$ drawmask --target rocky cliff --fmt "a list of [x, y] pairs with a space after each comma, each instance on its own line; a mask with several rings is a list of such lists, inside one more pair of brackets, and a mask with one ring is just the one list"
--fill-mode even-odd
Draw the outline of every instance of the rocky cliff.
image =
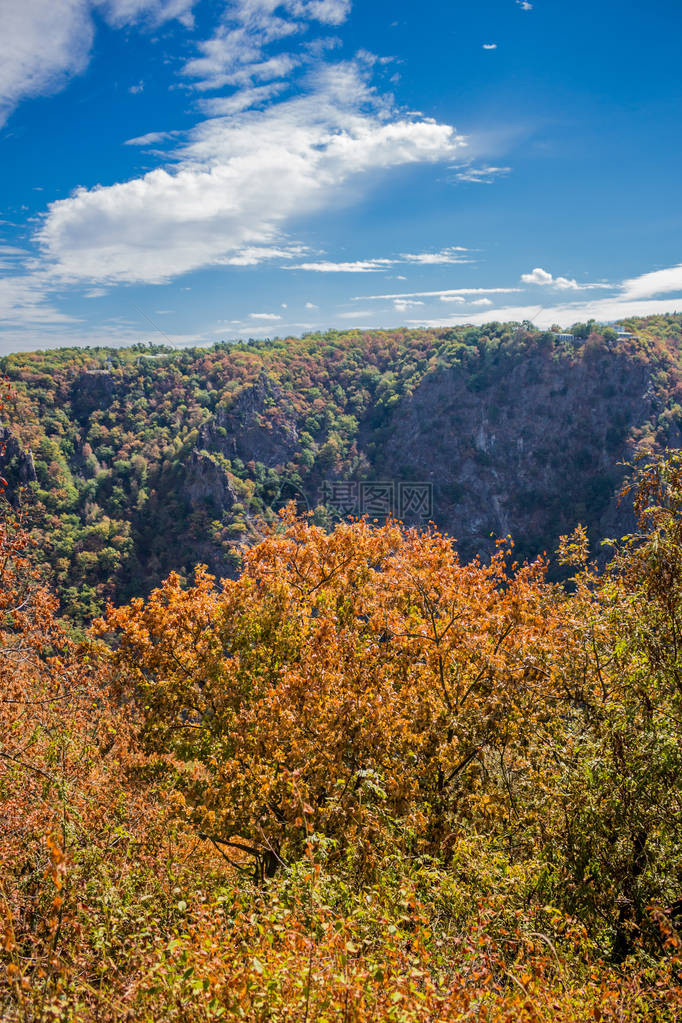
[[40, 548], [51, 565], [67, 611], [84, 620], [108, 597], [116, 601], [146, 591], [174, 569], [190, 577], [195, 563], [206, 562], [219, 577], [238, 572], [240, 547], [263, 534], [261, 528], [289, 498], [325, 526], [340, 515], [399, 516], [408, 524], [435, 523], [456, 538], [463, 558], [488, 557], [497, 537], [512, 534], [520, 558], [555, 552], [558, 538], [580, 522], [586, 525], [595, 551], [604, 537], [621, 535], [632, 526], [629, 506], [617, 501], [626, 463], [637, 453], [682, 444], [682, 316], [628, 321], [628, 337], [594, 329], [576, 345], [513, 323], [439, 330], [350, 332], [170, 353], [161, 360], [141, 359], [136, 351], [39, 353], [0, 361], [18, 397], [2, 463], [13, 500], [22, 485], [32, 494]]
[[[425, 481], [433, 487], [433, 518], [458, 540], [463, 557], [489, 553], [494, 536], [513, 535], [524, 555], [555, 549], [558, 536], [572, 529], [578, 520], [588, 525], [593, 541], [625, 532], [632, 524], [628, 505], [617, 500], [624, 473], [622, 463], [634, 455], [635, 437], [657, 412], [657, 402], [647, 365], [603, 349], [592, 358], [555, 360], [539, 352], [508, 367], [508, 371], [475, 380], [462, 372], [442, 370], [427, 375], [412, 395], [397, 406], [385, 428], [366, 438], [374, 448], [373, 469], [379, 478]], [[672, 422], [665, 441], [674, 447], [680, 444], [680, 429]]]
[[7, 487], [3, 496], [13, 504], [16, 504], [23, 489], [36, 481], [36, 474], [33, 456], [30, 448], [24, 449], [16, 435], [7, 427], [0, 427], [0, 476], [7, 480]]

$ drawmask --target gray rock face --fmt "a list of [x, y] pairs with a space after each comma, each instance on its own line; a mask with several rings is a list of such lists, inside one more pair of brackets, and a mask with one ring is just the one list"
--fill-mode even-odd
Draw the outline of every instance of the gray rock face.
[[33, 455], [30, 449], [24, 449], [17, 438], [8, 427], [1, 427], [0, 432], [0, 473], [7, 481], [8, 486], [5, 495], [12, 503], [16, 500], [20, 488], [36, 481], [37, 477], [34, 464]]
[[647, 369], [635, 361], [608, 354], [601, 359], [597, 372], [584, 361], [558, 363], [539, 354], [514, 365], [508, 375], [487, 387], [484, 379], [474, 390], [458, 372], [446, 370], [427, 375], [410, 399], [403, 400], [393, 415], [375, 457], [376, 478], [421, 481], [433, 484], [434, 520], [457, 539], [463, 557], [489, 554], [494, 544], [490, 534], [521, 538], [519, 553], [530, 554], [545, 549], [552, 552], [559, 534], [572, 530], [579, 520], [588, 526], [594, 539], [623, 534], [633, 525], [630, 508], [616, 501], [624, 470], [617, 464], [633, 455], [628, 439], [633, 428], [649, 420], [654, 410]]
[[203, 505], [212, 504], [217, 514], [222, 514], [231, 510], [236, 500], [236, 496], [223, 469], [206, 453], [194, 449], [190, 454], [184, 468], [185, 477], [183, 487], [184, 495], [193, 509]]
[[73, 382], [71, 389], [71, 403], [75, 417], [82, 422], [86, 421], [93, 412], [107, 408], [113, 399], [115, 387], [113, 375], [108, 370], [86, 370], [79, 374]]
[[237, 457], [245, 461], [253, 460], [271, 467], [284, 465], [298, 449], [299, 437], [294, 413], [284, 392], [267, 374], [261, 373], [256, 383], [244, 389], [229, 409], [219, 409], [211, 420], [201, 427], [199, 440], [200, 446], [210, 451], [219, 451], [228, 458]]

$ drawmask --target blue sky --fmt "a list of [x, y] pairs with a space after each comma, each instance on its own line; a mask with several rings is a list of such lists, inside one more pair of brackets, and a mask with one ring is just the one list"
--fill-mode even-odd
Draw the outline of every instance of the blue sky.
[[94, 0], [0, 0], [0, 181], [0, 352], [75, 344], [125, 344], [148, 340], [184, 345], [234, 338], [295, 335], [321, 328], [436, 325], [530, 318], [540, 326], [682, 309], [682, 76], [679, 69], [680, 0], [653, 0], [645, 5], [613, 0], [480, 0], [470, 4], [437, 0]]

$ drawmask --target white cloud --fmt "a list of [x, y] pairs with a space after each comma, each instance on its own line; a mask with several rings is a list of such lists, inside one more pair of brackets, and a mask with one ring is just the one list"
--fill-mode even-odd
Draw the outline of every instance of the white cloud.
[[488, 307], [493, 305], [492, 299], [487, 298], [483, 298], [481, 299], [475, 300], [470, 303], [472, 306], [483, 307]]
[[305, 304], [305, 308], [310, 310], [319, 308], [319, 306], [309, 301], [308, 300]]
[[518, 6], [524, 11], [529, 11], [533, 9], [533, 4], [527, 0], [516, 0]]
[[364, 273], [384, 270], [392, 264], [391, 260], [372, 259], [347, 262], [322, 261], [297, 264], [286, 268], [294, 270], [303, 270], [322, 273]]
[[682, 292], [682, 264], [676, 266], [655, 271], [624, 281], [622, 287], [624, 297], [628, 299], [635, 299], [652, 297], [657, 295], [675, 292]]
[[479, 167], [466, 166], [458, 170], [455, 176], [455, 180], [466, 183], [488, 184], [493, 182], [495, 178], [506, 175], [511, 171], [511, 167], [500, 167], [487, 165], [483, 165]]
[[0, 244], [0, 256], [16, 258], [17, 257], [25, 257], [29, 254], [28, 251], [19, 247], [5, 244]]
[[[337, 26], [343, 23], [347, 18], [351, 8], [351, 0], [308, 0], [308, 3], [299, 3], [295, 6], [304, 12], [304, 16], [310, 17], [326, 24]], [[299, 13], [295, 9], [293, 13]]]
[[47, 327], [77, 323], [75, 318], [60, 311], [47, 299], [48, 283], [39, 274], [31, 275], [9, 275], [0, 278], [0, 322], [14, 326], [37, 325]]
[[178, 136], [179, 132], [175, 131], [157, 131], [150, 132], [140, 136], [126, 140], [124, 144], [130, 146], [146, 146], [158, 144], [160, 142], [172, 139]]
[[291, 266], [287, 269], [304, 270], [326, 273], [342, 272], [346, 273], [373, 272], [384, 271], [392, 266], [405, 263], [419, 265], [439, 265], [468, 263], [472, 261], [463, 255], [468, 251], [462, 247], [450, 247], [439, 252], [412, 254], [406, 253], [394, 258], [374, 258], [363, 260], [336, 262], [328, 260], [303, 263]]
[[211, 117], [228, 116], [233, 115], [260, 105], [286, 89], [288, 84], [282, 82], [273, 82], [266, 85], [241, 89], [228, 97], [219, 97], [201, 100], [199, 104], [202, 111]]
[[552, 287], [561, 290], [579, 290], [594, 287], [599, 287], [602, 285], [579, 285], [575, 279], [570, 279], [560, 276], [555, 278], [552, 274], [542, 268], [537, 267], [530, 273], [522, 274], [521, 280], [525, 283]]
[[68, 77], [83, 71], [87, 64], [93, 35], [93, 25], [86, 6], [81, 0], [25, 0], [19, 3], [14, 0], [4, 0], [2, 7], [2, 32], [0, 36], [0, 124], [4, 123], [14, 107], [22, 98], [53, 92], [60, 88]]
[[535, 268], [531, 273], [523, 274], [521, 278], [524, 283], [544, 285], [551, 285], [553, 282], [553, 275], [541, 268]]
[[471, 260], [464, 255], [468, 250], [459, 246], [445, 248], [439, 252], [414, 254], [402, 254], [401, 260], [408, 263], [427, 265], [454, 264], [471, 262]]
[[394, 309], [397, 311], [402, 313], [407, 311], [412, 308], [416, 307], [423, 306], [424, 302], [420, 300], [396, 299], [394, 302]]
[[281, 315], [272, 313], [250, 313], [249, 317], [254, 320], [273, 321], [277, 321], [282, 319]]
[[483, 44], [483, 49], [488, 51], [495, 50], [498, 48], [496, 43], [489, 43], [487, 44]]
[[114, 27], [120, 27], [143, 20], [148, 21], [151, 25], [156, 26], [170, 20], [176, 19], [189, 29], [194, 25], [192, 10], [198, 0], [92, 0], [94, 6], [102, 10], [108, 22]]
[[183, 71], [187, 77], [195, 79], [195, 88], [204, 91], [230, 85], [249, 86], [254, 80], [269, 81], [287, 76], [302, 59], [291, 54], [279, 54], [266, 60], [264, 51], [269, 44], [300, 33], [305, 29], [307, 22], [313, 21], [331, 26], [339, 25], [345, 20], [350, 10], [350, 0], [248, 0], [230, 0], [221, 23], [212, 37], [199, 43], [200, 56], [192, 59], [185, 64]]
[[363, 296], [355, 296], [352, 301], [386, 300], [420, 298], [427, 297], [441, 298], [445, 296], [458, 296], [504, 294], [517, 293], [523, 289], [517, 288], [462, 288], [458, 289], [442, 289], [434, 291], [424, 291], [404, 293]]
[[444, 294], [440, 294], [440, 302], [459, 303], [465, 303], [466, 299], [460, 295]]
[[94, 34], [93, 9], [97, 9], [114, 28], [144, 20], [157, 24], [172, 18], [178, 18], [188, 25], [194, 0], [20, 0], [3, 0], [0, 9], [2, 28], [0, 35], [0, 126], [4, 123], [17, 104], [25, 98], [53, 93], [63, 87], [69, 78], [82, 72], [87, 66]]
[[302, 246], [292, 245], [287, 248], [268, 246], [250, 246], [242, 249], [232, 256], [221, 261], [226, 265], [235, 266], [255, 266], [267, 261], [292, 259], [302, 254]]
[[[45, 258], [53, 264], [53, 273], [63, 279], [157, 283], [200, 267], [255, 262], [254, 252], [286, 251], [281, 234], [288, 221], [340, 203], [347, 188], [365, 175], [411, 164], [435, 163], [452, 157], [464, 143], [451, 126], [426, 119], [417, 120], [395, 115], [374, 93], [356, 64], [330, 67], [312, 77], [307, 94], [231, 118], [216, 118], [200, 123], [176, 154], [176, 165], [154, 170], [140, 178], [111, 186], [77, 190], [71, 197], [51, 203], [37, 235]], [[382, 261], [368, 261], [356, 271], [376, 269]]]

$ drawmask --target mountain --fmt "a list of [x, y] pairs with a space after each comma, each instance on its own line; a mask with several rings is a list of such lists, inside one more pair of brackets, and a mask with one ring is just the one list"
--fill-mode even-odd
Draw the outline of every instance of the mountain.
[[632, 522], [628, 505], [617, 501], [627, 462], [638, 452], [682, 445], [682, 315], [627, 320], [625, 334], [591, 324], [576, 327], [574, 340], [564, 340], [526, 324], [501, 323], [432, 330], [346, 331], [177, 351], [147, 344], [121, 350], [67, 349], [12, 355], [0, 360], [12, 390], [0, 470], [9, 482], [8, 500], [23, 509], [57, 585], [64, 612], [77, 622], [90, 619], [110, 599], [117, 603], [148, 590], [174, 569], [186, 576], [202, 561], [217, 575], [235, 575], [242, 545], [261, 535], [262, 526], [291, 498], [325, 525], [341, 514], [398, 515], [411, 525], [430, 520], [456, 538], [463, 558], [489, 555], [496, 536], [513, 535], [520, 558], [555, 550], [559, 536], [583, 521], [593, 544], [627, 530]]

